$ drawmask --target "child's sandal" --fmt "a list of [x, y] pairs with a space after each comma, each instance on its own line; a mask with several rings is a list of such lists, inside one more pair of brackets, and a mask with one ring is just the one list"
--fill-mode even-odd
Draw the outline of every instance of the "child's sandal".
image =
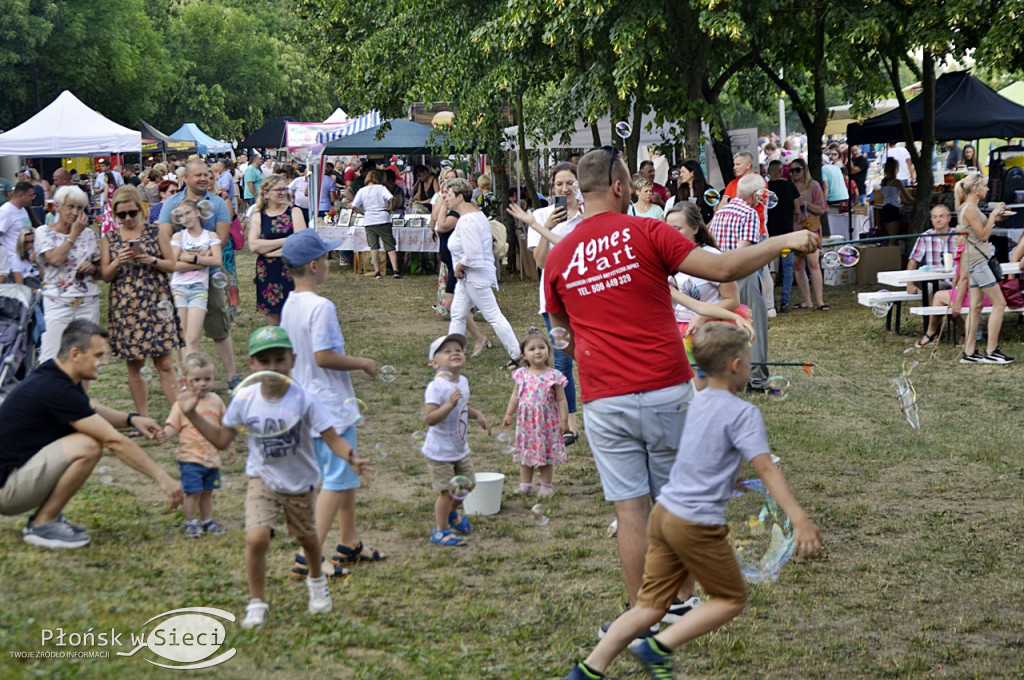
[[472, 530], [471, 524], [466, 516], [464, 515], [460, 518], [458, 512], [456, 511], [449, 514], [448, 521], [451, 528], [462, 534], [470, 534]]
[[355, 547], [349, 548], [340, 544], [336, 545], [336, 553], [332, 559], [332, 563], [337, 566], [349, 565], [361, 562], [377, 562], [386, 560], [389, 555], [381, 553], [377, 550], [372, 548], [365, 549], [365, 554], [362, 540]]
[[[296, 564], [292, 569], [291, 573], [293, 578], [302, 579], [307, 579], [309, 576], [309, 570], [306, 558], [302, 555], [297, 553], [295, 557]], [[322, 557], [322, 573], [329, 578], [345, 578], [351, 574], [350, 570], [335, 566], [331, 574], [324, 568], [326, 565], [326, 559]]]
[[517, 489], [516, 488], [513, 492], [514, 495], [530, 495], [532, 492], [534, 484], [530, 483], [520, 483]]
[[547, 498], [553, 496], [554, 494], [553, 484], [540, 482], [540, 489], [537, 494], [538, 497]]

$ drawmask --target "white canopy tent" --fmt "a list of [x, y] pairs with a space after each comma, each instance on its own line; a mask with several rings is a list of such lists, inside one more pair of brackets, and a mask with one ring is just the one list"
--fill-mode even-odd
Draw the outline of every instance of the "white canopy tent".
[[101, 155], [127, 152], [141, 154], [142, 136], [140, 132], [118, 125], [84, 104], [69, 91], [65, 90], [53, 102], [27, 121], [0, 136], [0, 155], [16, 155], [34, 157], [55, 157]]
[[334, 112], [323, 122], [326, 123], [341, 123], [350, 120], [346, 112], [340, 108], [336, 108]]

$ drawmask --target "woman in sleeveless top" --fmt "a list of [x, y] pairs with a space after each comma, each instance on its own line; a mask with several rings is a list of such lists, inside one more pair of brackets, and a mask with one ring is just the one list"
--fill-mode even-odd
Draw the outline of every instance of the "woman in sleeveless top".
[[[964, 351], [960, 359], [961, 364], [1004, 364], [1012, 362], [1013, 358], [1003, 353], [998, 344], [1006, 304], [996, 278], [987, 263], [994, 250], [988, 240], [995, 225], [1002, 220], [1005, 203], [1000, 202], [990, 206], [991, 212], [986, 220], [978, 205], [988, 194], [987, 178], [979, 173], [970, 173], [955, 185], [955, 194], [958, 216], [958, 231], [966, 232], [966, 243], [960, 265], [969, 271], [970, 301], [970, 312], [967, 324]], [[976, 335], [985, 296], [990, 299], [992, 308], [989, 316], [986, 353], [980, 354], [976, 347]]]

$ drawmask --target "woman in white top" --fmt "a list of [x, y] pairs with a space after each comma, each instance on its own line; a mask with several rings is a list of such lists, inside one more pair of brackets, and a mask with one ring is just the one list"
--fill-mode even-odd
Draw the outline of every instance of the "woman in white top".
[[[986, 177], [978, 173], [970, 173], [955, 185], [955, 196], [958, 218], [958, 231], [966, 232], [966, 242], [960, 265], [969, 272], [970, 310], [966, 331], [964, 350], [960, 360], [962, 364], [980, 363], [993, 364], [1005, 364], [1014, 361], [1013, 357], [1004, 354], [998, 345], [999, 336], [1006, 304], [996, 277], [989, 267], [988, 258], [992, 256], [994, 249], [988, 240], [995, 225], [1002, 220], [1005, 203], [1001, 202], [989, 206], [992, 210], [986, 219], [977, 204], [987, 196], [989, 189]], [[986, 354], [982, 355], [976, 350], [976, 335], [985, 296], [991, 301], [991, 312], [989, 316]]]
[[449, 246], [454, 266], [453, 270], [457, 283], [451, 311], [451, 318], [448, 333], [465, 334], [466, 320], [472, 307], [476, 306], [493, 329], [511, 359], [504, 368], [510, 370], [518, 369], [521, 352], [515, 332], [500, 310], [493, 289], [498, 288], [490, 224], [486, 217], [472, 201], [472, 187], [467, 180], [459, 178], [446, 181], [449, 206], [461, 215], [449, 240]]
[[395, 279], [402, 278], [397, 262], [396, 244], [392, 229], [391, 212], [396, 201], [395, 197], [384, 185], [385, 176], [382, 170], [371, 170], [367, 175], [364, 186], [356, 193], [351, 205], [354, 210], [364, 215], [364, 226], [370, 251], [371, 264], [374, 270], [374, 279], [382, 279], [382, 274], [379, 259], [379, 253], [382, 247], [391, 263]]
[[[543, 269], [549, 249], [574, 230], [583, 218], [582, 194], [578, 190], [576, 165], [568, 162], [561, 162], [552, 167], [552, 195], [566, 197], [566, 209], [554, 204], [532, 211], [525, 211], [516, 204], [509, 204], [508, 212], [516, 219], [530, 227], [527, 236], [527, 248], [532, 252], [535, 263], [541, 271], [539, 288], [540, 314], [544, 319], [549, 333], [552, 327], [545, 306]], [[576, 392], [573, 374], [573, 359], [560, 350], [554, 347], [554, 367], [567, 378], [568, 382], [564, 389], [568, 405], [568, 425], [570, 431], [563, 436], [564, 445], [570, 445], [578, 439]]]
[[299, 208], [307, 225], [309, 221], [308, 172], [306, 166], [300, 166], [297, 176], [289, 183], [288, 187], [292, 202], [295, 206]]

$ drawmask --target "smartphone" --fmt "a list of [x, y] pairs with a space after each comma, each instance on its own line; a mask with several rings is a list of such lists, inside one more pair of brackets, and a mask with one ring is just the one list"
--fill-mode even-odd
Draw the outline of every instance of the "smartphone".
[[143, 245], [140, 239], [132, 240], [127, 242], [132, 251], [137, 255], [143, 255], [144, 253]]
[[554, 195], [554, 204], [556, 209], [561, 208], [567, 211], [567, 196], [563, 195]]

